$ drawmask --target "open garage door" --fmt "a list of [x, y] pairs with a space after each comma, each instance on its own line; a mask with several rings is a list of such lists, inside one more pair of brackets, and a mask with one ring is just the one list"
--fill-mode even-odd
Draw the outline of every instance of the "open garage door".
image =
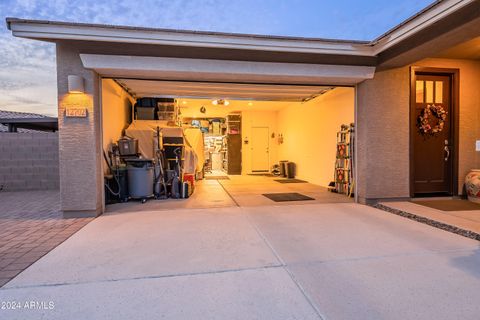
[[[337, 134], [344, 125], [348, 126], [354, 122], [355, 84], [373, 77], [375, 67], [247, 61], [134, 56], [80, 54], [84, 68], [95, 70], [102, 78], [103, 146], [106, 150], [125, 133], [131, 132], [132, 127], [138, 128], [142, 121], [157, 121], [168, 120], [160, 125], [180, 127], [185, 132], [202, 131], [201, 144], [195, 137], [196, 152], [200, 165], [196, 167], [195, 176], [209, 178], [221, 178], [218, 182], [224, 190], [235, 192], [235, 188], [228, 190], [229, 181], [233, 180], [240, 185], [245, 178], [245, 194], [251, 191], [252, 177], [269, 180], [259, 182], [263, 187], [255, 191], [254, 198], [276, 190], [296, 190], [314, 199], [326, 199], [327, 187], [333, 183], [344, 183], [337, 179], [337, 145], [341, 139]], [[270, 175], [280, 172], [278, 165], [284, 161], [294, 163], [289, 175], [307, 184], [285, 184], [280, 187]], [[153, 101], [170, 101], [175, 108], [168, 114], [159, 114], [165, 111], [162, 107], [150, 112], [149, 120], [144, 120], [138, 111], [144, 98], [148, 105]], [[341, 176], [349, 186], [343, 189], [353, 192], [353, 171], [348, 169]], [[213, 185], [199, 181], [198, 185], [207, 188]], [[353, 156], [344, 162], [343, 166], [352, 163]], [[235, 204], [242, 202], [242, 197], [234, 199]], [[208, 198], [213, 193], [206, 191], [204, 196]]]
[[[332, 201], [327, 190], [330, 183], [335, 181], [338, 135], [342, 125], [349, 125], [354, 122], [355, 89], [350, 86], [330, 86], [306, 84], [244, 83], [224, 81], [199, 81], [121, 78], [104, 78], [102, 82], [103, 132], [104, 148], [106, 149], [132, 127], [138, 127], [138, 123], [159, 122], [163, 125], [180, 127], [185, 131], [198, 130], [202, 132], [201, 143], [193, 142], [199, 148], [195, 151], [199, 156], [203, 179], [197, 181], [197, 191], [201, 190], [202, 199], [197, 201], [204, 204], [204, 198], [209, 199], [225, 191], [237, 203], [248, 205], [247, 198], [256, 203], [267, 203], [271, 201], [262, 195], [278, 191], [293, 191], [319, 201]], [[145, 99], [161, 99], [158, 101], [172, 101], [177, 111], [172, 121], [161, 122], [168, 118], [159, 114], [150, 120], [142, 120], [135, 106]], [[284, 161], [295, 163], [292, 176], [301, 182], [292, 184], [275, 182], [287, 178], [273, 175], [281, 173], [277, 165]], [[212, 184], [211, 179], [217, 180], [218, 184]], [[222, 188], [217, 190], [219, 184]]]
[[221, 98], [235, 100], [283, 101], [304, 102], [312, 99], [320, 95], [333, 88], [326, 86], [304, 85], [261, 84], [254, 84], [223, 82], [202, 82], [180, 81], [163, 81], [131, 79], [115, 79], [118, 83], [138, 97], [173, 97], [209, 99], [216, 99]]

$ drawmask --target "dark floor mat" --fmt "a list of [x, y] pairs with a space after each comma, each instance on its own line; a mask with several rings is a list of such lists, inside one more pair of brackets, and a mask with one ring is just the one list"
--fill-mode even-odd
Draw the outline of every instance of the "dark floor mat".
[[447, 200], [434, 200], [416, 201], [412, 201], [413, 203], [443, 211], [463, 211], [480, 210], [480, 204], [475, 203], [465, 200], [456, 200], [451, 199]]
[[316, 199], [297, 193], [271, 193], [267, 194], [262, 195], [276, 202], [297, 201], [315, 200]]
[[246, 175], [253, 176], [257, 176], [270, 177], [274, 177], [276, 176], [270, 173], [259, 173], [257, 174], [248, 174]]
[[308, 183], [308, 182], [303, 180], [297, 179], [275, 179], [274, 181], [281, 183]]
[[205, 180], [229, 180], [231, 179], [227, 176], [204, 176]]

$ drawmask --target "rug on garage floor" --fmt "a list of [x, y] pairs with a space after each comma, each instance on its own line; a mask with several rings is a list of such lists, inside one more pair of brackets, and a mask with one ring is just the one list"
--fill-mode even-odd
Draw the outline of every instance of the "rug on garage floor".
[[274, 181], [281, 183], [306, 183], [308, 182], [303, 180], [297, 179], [275, 179]]
[[412, 201], [413, 203], [424, 206], [443, 211], [463, 211], [480, 210], [480, 204], [475, 203], [467, 200], [453, 199], [449, 199], [447, 200], [432, 200], [416, 201]]
[[263, 195], [271, 200], [276, 202], [297, 201], [315, 200], [315, 199], [304, 195], [299, 193], [271, 193], [267, 194], [263, 194]]
[[231, 179], [227, 176], [204, 176], [205, 180], [229, 180]]

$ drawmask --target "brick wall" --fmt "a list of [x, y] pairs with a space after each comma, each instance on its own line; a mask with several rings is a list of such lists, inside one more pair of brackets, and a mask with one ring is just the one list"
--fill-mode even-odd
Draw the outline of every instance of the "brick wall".
[[0, 189], [3, 184], [3, 191], [44, 190], [59, 189], [58, 133], [2, 133], [0, 135]]

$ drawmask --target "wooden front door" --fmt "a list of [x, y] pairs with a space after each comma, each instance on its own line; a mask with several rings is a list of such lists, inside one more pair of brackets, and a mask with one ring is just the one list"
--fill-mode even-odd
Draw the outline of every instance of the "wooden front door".
[[[454, 195], [454, 152], [456, 152], [454, 134], [454, 110], [452, 100], [452, 82], [453, 76], [448, 74], [415, 72], [412, 87], [413, 92], [412, 97], [411, 125], [413, 157], [412, 161], [413, 179], [413, 196]], [[442, 114], [445, 110], [446, 114], [442, 120]]]

